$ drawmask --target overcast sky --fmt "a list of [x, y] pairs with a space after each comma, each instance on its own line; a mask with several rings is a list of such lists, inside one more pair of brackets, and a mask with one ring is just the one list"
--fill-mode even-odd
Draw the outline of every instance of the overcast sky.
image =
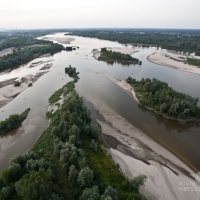
[[200, 29], [200, 0], [97, 0], [31, 0], [0, 0], [0, 28], [11, 28], [16, 27], [25, 29], [28, 28], [96, 28], [102, 27], [109, 28], [121, 28], [119, 27], [128, 28], [193, 28]]

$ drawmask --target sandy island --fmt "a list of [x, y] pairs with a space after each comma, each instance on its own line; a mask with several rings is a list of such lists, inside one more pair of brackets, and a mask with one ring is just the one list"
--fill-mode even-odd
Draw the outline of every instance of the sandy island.
[[62, 37], [57, 38], [59, 37], [41, 37], [41, 39], [46, 40], [53, 41], [64, 44], [69, 44], [76, 39], [72, 38]]
[[186, 63], [186, 59], [181, 59], [180, 57], [186, 58], [186, 56], [178, 54], [172, 53], [167, 54], [162, 52], [156, 52], [158, 53], [153, 53], [153, 54], [148, 56], [147, 59], [149, 61], [156, 64], [161, 65], [168, 67], [175, 68], [173, 69], [178, 69], [184, 71], [197, 74], [200, 74], [200, 68], [199, 68], [196, 66], [190, 65]]
[[[35, 82], [42, 76], [49, 71], [46, 71], [44, 72], [37, 73], [33, 75], [28, 75], [23, 77], [19, 79], [20, 78], [15, 78], [8, 80], [0, 82], [0, 108], [1, 108], [10, 102], [22, 92], [29, 87], [29, 83], [33, 83]], [[14, 84], [16, 81], [21, 82], [21, 85], [17, 87], [14, 86]]]

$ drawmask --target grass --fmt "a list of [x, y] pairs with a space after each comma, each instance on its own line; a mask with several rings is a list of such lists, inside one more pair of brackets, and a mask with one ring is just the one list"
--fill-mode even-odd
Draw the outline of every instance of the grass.
[[192, 65], [200, 67], [200, 59], [191, 58], [187, 58], [187, 61], [189, 65]]
[[128, 180], [122, 173], [119, 169], [117, 164], [114, 163], [100, 144], [99, 144], [97, 152], [90, 148], [90, 141], [88, 140], [84, 140], [83, 143], [83, 148], [84, 152], [86, 152], [88, 156], [87, 159], [88, 159], [90, 168], [94, 171], [95, 177], [97, 181], [103, 183], [103, 185], [107, 187], [109, 185], [116, 189], [118, 191], [119, 199], [134, 199], [131, 197], [133, 197], [137, 196], [138, 192], [130, 188], [130, 184]]
[[74, 82], [72, 81], [70, 82], [65, 85], [60, 89], [55, 92], [54, 93], [49, 99], [49, 103], [51, 104], [55, 103], [61, 99], [60, 97], [62, 94], [66, 95], [70, 92], [75, 88]]

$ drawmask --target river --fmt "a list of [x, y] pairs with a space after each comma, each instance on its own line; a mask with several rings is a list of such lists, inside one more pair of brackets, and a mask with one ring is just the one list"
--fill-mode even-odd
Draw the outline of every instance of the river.
[[[26, 152], [35, 142], [45, 129], [48, 124], [45, 116], [48, 106], [48, 99], [51, 94], [68, 82], [70, 78], [64, 74], [64, 68], [71, 64], [80, 73], [80, 79], [76, 85], [76, 89], [80, 95], [88, 99], [95, 99], [106, 105], [128, 121], [134, 126], [166, 148], [176, 155], [195, 171], [200, 171], [200, 152], [199, 148], [200, 134], [200, 130], [199, 126], [192, 124], [184, 124], [164, 119], [156, 115], [152, 112], [142, 108], [122, 89], [105, 76], [109, 76], [116, 79], [126, 79], [129, 75], [139, 80], [142, 78], [156, 78], [166, 82], [177, 91], [183, 92], [195, 97], [200, 97], [200, 89], [199, 91], [200, 80], [199, 75], [194, 74], [162, 66], [151, 63], [147, 60], [147, 56], [157, 51], [166, 51], [155, 48], [136, 48], [139, 52], [132, 55], [142, 61], [142, 65], [124, 65], [116, 63], [112, 64], [108, 64], [104, 62], [95, 60], [91, 52], [94, 49], [98, 49], [104, 47], [124, 47], [124, 45], [114, 42], [90, 38], [86, 38], [74, 36], [65, 36], [62, 32], [57, 34], [47, 36], [54, 41], [58, 38], [75, 38], [70, 44], [81, 48], [71, 52], [63, 51], [47, 58], [41, 58], [35, 60], [50, 60], [53, 66], [48, 73], [43, 76], [31, 87], [27, 89], [19, 95], [10, 103], [0, 109], [0, 121], [6, 118], [11, 114], [23, 112], [27, 108], [32, 108], [27, 118], [19, 128], [0, 138], [0, 170], [8, 166], [9, 160], [13, 155]], [[0, 76], [0, 81], [17, 77], [21, 74], [25, 73], [26, 70], [30, 63], [10, 72]], [[68, 45], [63, 43], [64, 47]]]

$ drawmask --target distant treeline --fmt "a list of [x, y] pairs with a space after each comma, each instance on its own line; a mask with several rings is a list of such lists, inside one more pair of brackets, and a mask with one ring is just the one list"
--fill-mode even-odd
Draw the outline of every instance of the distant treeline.
[[15, 37], [17, 36], [13, 37], [15, 36], [8, 38], [3, 42], [0, 45], [0, 51], [4, 49], [12, 47], [19, 48], [19, 49], [26, 46], [30, 45], [39, 44], [43, 45], [46, 44], [50, 44], [50, 42], [49, 41], [41, 40], [34, 39], [33, 37], [27, 36], [21, 36]]
[[[0, 57], [0, 71], [6, 70], [7, 69], [11, 69], [19, 66], [20, 65], [24, 64], [44, 54], [50, 53], [52, 55], [63, 50], [63, 46], [59, 44], [54, 44], [53, 42], [49, 42], [45, 41], [43, 44], [43, 41], [38, 40], [34, 40], [30, 39], [30, 41], [25, 44], [30, 44], [27, 46], [19, 47], [18, 45], [22, 44], [22, 42], [16, 43], [15, 44], [18, 48], [14, 50], [15, 51], [11, 54], [5, 55], [7, 56]], [[9, 45], [7, 43], [7, 47], [10, 46], [14, 46], [13, 45], [9, 43]], [[23, 39], [21, 37], [20, 42], [21, 40], [25, 39], [23, 36]]]
[[190, 96], [176, 91], [169, 87], [167, 83], [163, 82], [160, 81], [154, 78], [155, 79], [141, 79], [140, 81], [136, 81], [136, 80], [130, 77], [126, 80], [134, 89], [136, 93], [138, 99], [141, 104], [142, 105], [146, 107], [151, 108], [157, 112], [157, 113], [166, 115], [167, 116], [177, 119], [186, 120], [192, 120], [200, 117], [200, 109], [197, 105], [198, 101], [198, 98], [194, 98]]
[[83, 30], [72, 30], [71, 34], [79, 36], [96, 38], [100, 39], [104, 39], [113, 41], [117, 41], [124, 44], [128, 43], [137, 44], [144, 44], [156, 46], [166, 49], [179, 51], [192, 52], [196, 52], [198, 55], [200, 51], [200, 31], [196, 30], [167, 30], [145, 29], [121, 29], [123, 30], [117, 29], [110, 30], [108, 29], [98, 29], [100, 30], [92, 29], [87, 29]]
[[100, 54], [101, 52], [101, 54], [98, 59], [99, 60], [106, 61], [110, 61], [125, 62], [130, 62], [134, 63], [139, 64], [139, 60], [133, 57], [128, 54], [124, 54], [122, 53], [109, 50], [105, 49], [107, 48], [102, 48]]
[[26, 118], [27, 117], [30, 110], [31, 109], [28, 109], [26, 110], [22, 113], [20, 115], [18, 114], [14, 114], [9, 116], [9, 118], [5, 119], [6, 120], [0, 122], [0, 135], [2, 135], [10, 131], [11, 130], [16, 128], [21, 125], [21, 124]]

